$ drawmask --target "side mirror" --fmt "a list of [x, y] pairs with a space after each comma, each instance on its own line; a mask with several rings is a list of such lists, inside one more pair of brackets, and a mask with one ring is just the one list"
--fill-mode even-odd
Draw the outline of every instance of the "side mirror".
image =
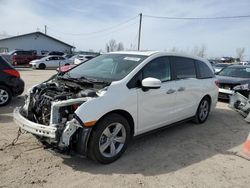
[[144, 91], [151, 89], [159, 89], [161, 86], [161, 81], [158, 79], [150, 77], [143, 79], [142, 82], [142, 87]]

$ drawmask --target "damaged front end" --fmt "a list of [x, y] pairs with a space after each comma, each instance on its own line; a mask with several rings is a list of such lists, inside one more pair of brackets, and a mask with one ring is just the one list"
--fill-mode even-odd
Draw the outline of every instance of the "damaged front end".
[[48, 143], [49, 145], [62, 151], [70, 149], [74, 147], [78, 147], [77, 150], [81, 154], [85, 155], [86, 151], [87, 142], [91, 129], [91, 128], [85, 126], [79, 117], [74, 112], [84, 103], [98, 97], [97, 91], [106, 87], [106, 83], [97, 84], [90, 81], [63, 79], [58, 76], [50, 80], [34, 87], [30, 89], [26, 97], [25, 104], [23, 107], [19, 107], [14, 110], [14, 120], [20, 127], [36, 136], [40, 141]]
[[230, 96], [230, 98], [229, 107], [239, 112], [245, 119], [245, 121], [250, 122], [250, 105], [249, 92], [249, 88], [248, 84], [244, 84], [246, 85], [241, 85], [234, 87], [234, 94]]

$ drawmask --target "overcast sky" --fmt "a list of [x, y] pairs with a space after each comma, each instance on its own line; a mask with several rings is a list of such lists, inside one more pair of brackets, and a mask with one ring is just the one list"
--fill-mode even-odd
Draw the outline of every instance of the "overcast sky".
[[[145, 15], [187, 17], [208, 17], [221, 16], [250, 15], [250, 0], [144, 0], [126, 0], [128, 1], [111, 0], [105, 1], [97, 0], [0, 0], [0, 11], [1, 15], [0, 24], [0, 33], [6, 32], [11, 35], [23, 34], [35, 31], [39, 28], [44, 33], [44, 25], [48, 25], [48, 34], [75, 46], [79, 50], [87, 50], [92, 49], [97, 51], [105, 49], [105, 43], [112, 39], [123, 43], [126, 48], [136, 47], [137, 43], [139, 17], [135, 18], [141, 11]], [[236, 48], [242, 47], [246, 47], [246, 59], [250, 59], [250, 18], [226, 20], [174, 20], [156, 19], [143, 17], [142, 26], [141, 48], [149, 50], [168, 50], [174, 47], [186, 51], [190, 51], [196, 46], [206, 45], [207, 51], [207, 57], [235, 56]], [[110, 28], [124, 22], [132, 18], [130, 22], [102, 32], [95, 32], [106, 28]]]

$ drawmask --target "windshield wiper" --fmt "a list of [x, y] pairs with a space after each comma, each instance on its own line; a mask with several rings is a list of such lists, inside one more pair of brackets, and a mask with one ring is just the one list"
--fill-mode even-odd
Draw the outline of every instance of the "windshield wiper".
[[92, 78], [87, 78], [83, 76], [78, 79], [82, 80], [85, 81], [85, 80], [92, 83], [103, 84], [110, 84], [110, 82], [96, 79]]
[[85, 78], [87, 77], [82, 76], [79, 78], [71, 77], [68, 73], [67, 71], [64, 75], [60, 76], [57, 77], [60, 79], [67, 80], [79, 83], [80, 82], [90, 83], [103, 84], [110, 84], [110, 82], [106, 81], [99, 80], [90, 78]]

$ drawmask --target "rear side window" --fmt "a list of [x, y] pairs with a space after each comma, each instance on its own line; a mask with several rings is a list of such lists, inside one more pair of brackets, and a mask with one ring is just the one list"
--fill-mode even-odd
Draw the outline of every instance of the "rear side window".
[[197, 77], [201, 79], [209, 78], [213, 78], [214, 77], [214, 73], [212, 71], [207, 65], [207, 64], [201, 61], [196, 60], [197, 72]]
[[171, 62], [172, 62], [175, 74], [175, 78], [178, 79], [195, 78], [197, 77], [196, 72], [195, 63], [193, 59], [181, 57], [171, 57]]

